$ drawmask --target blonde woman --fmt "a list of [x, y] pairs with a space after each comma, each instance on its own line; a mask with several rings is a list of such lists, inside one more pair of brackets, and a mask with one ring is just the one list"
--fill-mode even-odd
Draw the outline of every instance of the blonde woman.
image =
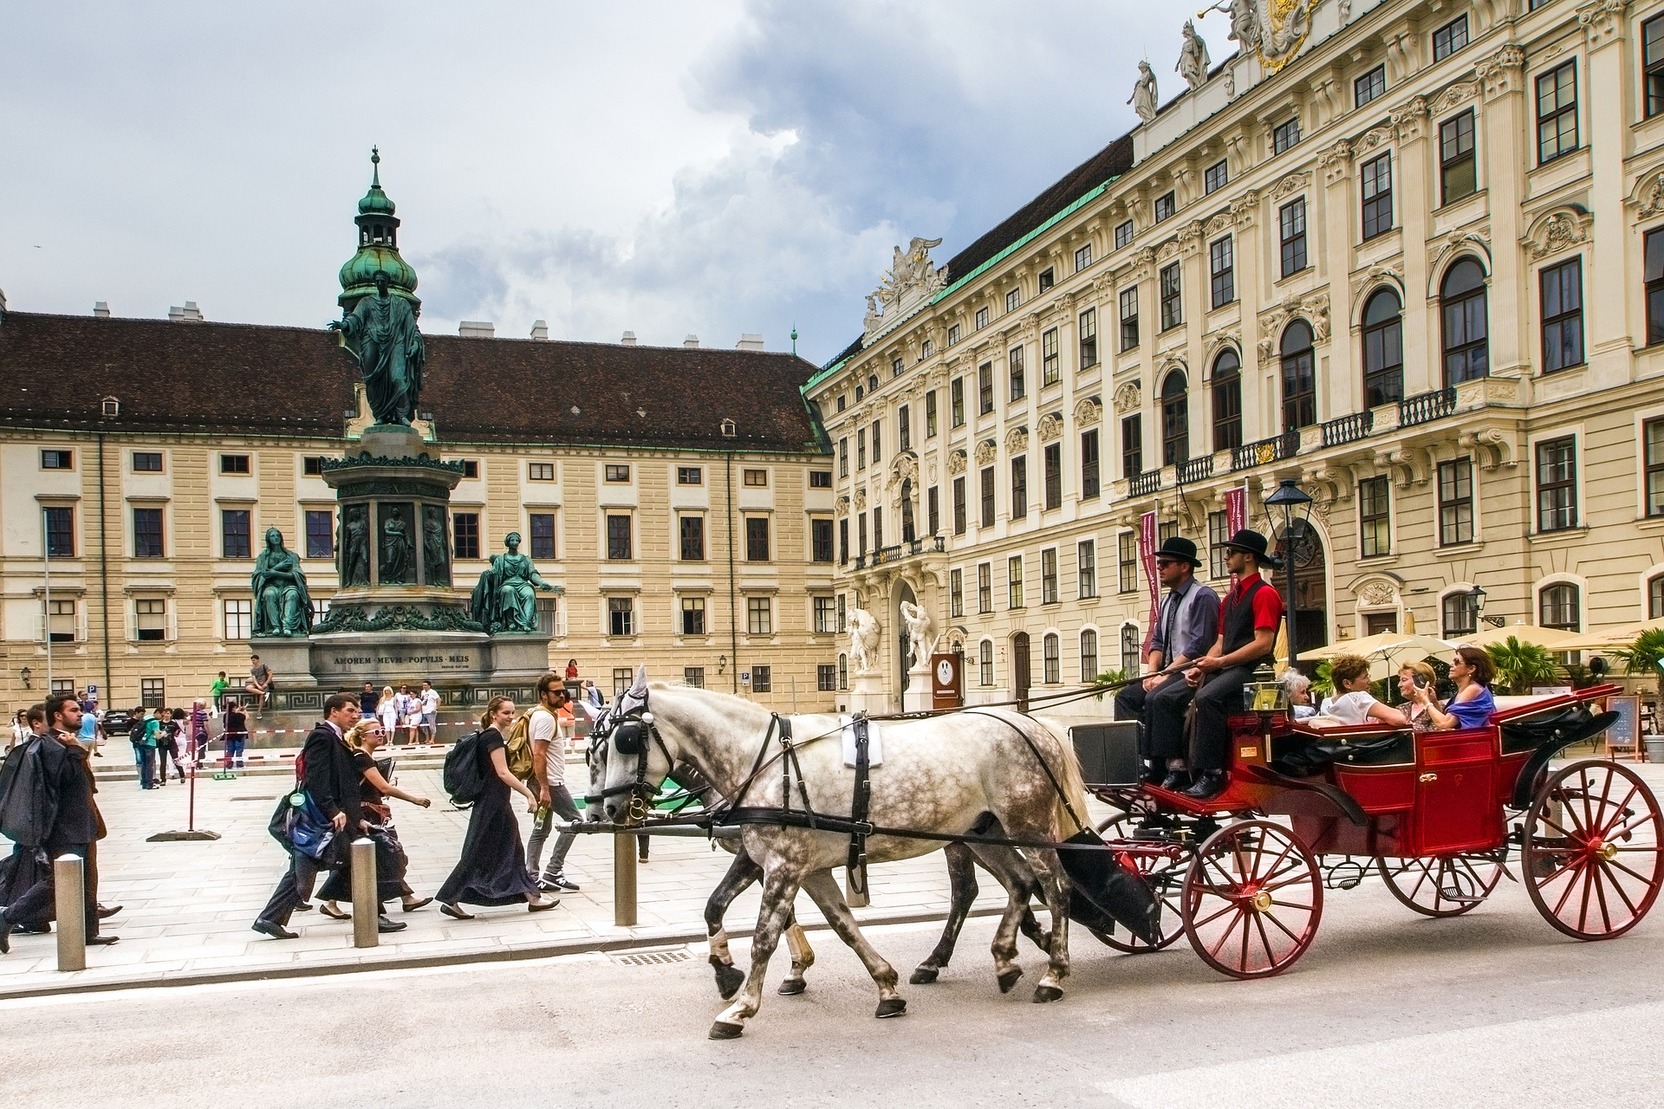
[[[1411, 662], [1401, 667], [1397, 675], [1400, 694], [1405, 698], [1406, 708], [1413, 730], [1419, 732], [1435, 730], [1429, 709], [1434, 708], [1443, 709], [1442, 703], [1431, 695], [1436, 686], [1436, 672], [1427, 662]], [[1428, 690], [1431, 703], [1423, 704], [1416, 696], [1418, 690]]]
[[399, 722], [399, 703], [394, 689], [389, 685], [384, 687], [375, 709], [375, 717], [381, 724], [390, 742], [396, 742], [396, 732]]
[[[433, 897], [418, 898], [405, 880], [408, 858], [391, 823], [391, 811], [385, 802], [389, 796], [423, 808], [432, 807], [429, 798], [407, 792], [389, 783], [375, 763], [375, 754], [386, 742], [387, 734], [380, 721], [373, 717], [361, 721], [346, 734], [345, 739], [352, 752], [353, 767], [360, 775], [360, 797], [364, 819], [377, 829], [370, 835], [376, 846], [376, 871], [379, 902], [399, 897], [404, 913], [412, 912], [430, 903]], [[341, 920], [350, 918], [336, 903], [342, 899], [351, 900], [350, 864], [333, 871], [319, 893], [325, 899], [320, 911], [326, 916]]]

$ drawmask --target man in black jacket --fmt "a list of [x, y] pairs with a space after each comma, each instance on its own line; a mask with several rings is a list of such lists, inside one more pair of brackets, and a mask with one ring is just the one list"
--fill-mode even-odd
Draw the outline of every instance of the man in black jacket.
[[[350, 827], [355, 833], [363, 827], [360, 803], [360, 776], [353, 766], [352, 755], [344, 736], [361, 718], [359, 697], [351, 693], [337, 693], [324, 702], [325, 718], [308, 735], [301, 757], [301, 782], [311, 799], [334, 827], [338, 840]], [[294, 909], [310, 897], [318, 872], [330, 865], [290, 848], [290, 866], [251, 928], [275, 939], [297, 938], [286, 926]]]
[[[38, 846], [49, 860], [71, 853], [85, 860], [84, 881], [86, 934], [88, 945], [109, 945], [119, 937], [100, 935], [96, 896], [96, 841], [104, 836], [104, 825], [93, 796], [96, 787], [88, 764], [88, 753], [77, 740], [82, 710], [71, 694], [53, 694], [45, 703], [47, 734], [32, 742], [40, 743], [41, 769], [54, 809], [50, 822], [44, 825], [42, 841]], [[55, 896], [54, 871], [49, 862], [42, 877], [0, 913], [0, 954], [9, 953], [9, 933], [14, 925], [49, 919]]]

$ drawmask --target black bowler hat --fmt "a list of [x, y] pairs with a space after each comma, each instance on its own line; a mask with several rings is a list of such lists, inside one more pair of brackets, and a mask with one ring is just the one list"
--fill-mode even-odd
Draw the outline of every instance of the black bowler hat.
[[1225, 546], [1227, 550], [1238, 549], [1254, 555], [1257, 564], [1274, 569], [1281, 567], [1281, 560], [1268, 552], [1268, 540], [1263, 534], [1251, 529], [1242, 529], [1237, 532]]
[[1167, 557], [1187, 562], [1196, 569], [1202, 566], [1202, 562], [1197, 556], [1197, 546], [1192, 540], [1178, 536], [1171, 536], [1153, 553], [1156, 559]]

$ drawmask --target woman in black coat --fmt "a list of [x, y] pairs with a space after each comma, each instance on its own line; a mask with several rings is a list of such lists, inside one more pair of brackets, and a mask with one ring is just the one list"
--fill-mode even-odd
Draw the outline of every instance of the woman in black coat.
[[[375, 844], [378, 897], [383, 902], [398, 897], [406, 914], [418, 910], [432, 901], [432, 897], [418, 898], [406, 881], [408, 859], [392, 823], [387, 798], [394, 797], [422, 808], [431, 807], [430, 799], [401, 790], [386, 779], [377, 765], [375, 754], [388, 738], [380, 719], [370, 716], [364, 718], [345, 735], [346, 744], [353, 750], [353, 765], [361, 777], [360, 799], [364, 819], [374, 827], [369, 836]], [[334, 869], [319, 891], [322, 915], [339, 920], [350, 919], [350, 914], [342, 911], [338, 902], [353, 900], [350, 857], [348, 864]]]
[[536, 812], [537, 797], [507, 770], [504, 735], [515, 718], [515, 705], [510, 698], [499, 696], [491, 699], [481, 721], [482, 731], [475, 750], [485, 788], [472, 808], [459, 862], [436, 894], [442, 913], [456, 919], [472, 919], [457, 903], [491, 906], [505, 905], [525, 901], [532, 912], [554, 908], [559, 900], [542, 898], [527, 870], [520, 829], [511, 806], [510, 795], [517, 792], [525, 799], [529, 811]]

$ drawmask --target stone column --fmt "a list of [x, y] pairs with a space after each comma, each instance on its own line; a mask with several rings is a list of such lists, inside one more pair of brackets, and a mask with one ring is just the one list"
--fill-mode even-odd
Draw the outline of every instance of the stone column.
[[1590, 368], [1587, 389], [1617, 386], [1630, 381], [1630, 350], [1645, 343], [1644, 316], [1633, 330], [1640, 342], [1633, 341], [1626, 311], [1630, 296], [1629, 282], [1640, 267], [1625, 265], [1627, 226], [1625, 155], [1630, 146], [1629, 124], [1638, 114], [1633, 74], [1639, 63], [1639, 42], [1627, 58], [1622, 46], [1629, 0], [1596, 0], [1578, 7], [1578, 17], [1586, 36], [1587, 49], [1581, 75], [1579, 114], [1591, 160], [1590, 210], [1595, 214], [1592, 226], [1593, 250], [1584, 272], [1587, 360]]

